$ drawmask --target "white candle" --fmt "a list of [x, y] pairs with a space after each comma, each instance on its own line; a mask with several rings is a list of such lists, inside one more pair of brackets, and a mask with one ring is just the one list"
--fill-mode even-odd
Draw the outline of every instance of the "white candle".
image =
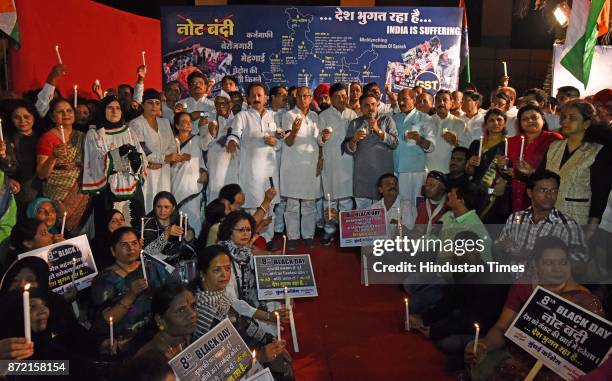
[[401, 236], [402, 236], [402, 222], [401, 207], [397, 207], [397, 217], [398, 215], [397, 221], [398, 235]]
[[63, 125], [60, 125], [60, 131], [63, 145], [64, 144], [66, 143], [66, 142], [64, 130]]
[[3, 133], [2, 128], [2, 121], [0, 118], [0, 141], [4, 141]]
[[74, 106], [76, 112], [77, 104], [78, 87], [77, 85], [76, 85], [74, 85]]
[[110, 345], [110, 352], [112, 355], [113, 351], [114, 343], [113, 322], [113, 318], [112, 315], [109, 319], [109, 327], [110, 333], [109, 331]]
[[140, 238], [143, 239], [144, 239], [144, 217], [141, 217], [141, 231]]
[[285, 308], [289, 310], [292, 309], [291, 304], [291, 302], [288, 293], [288, 289], [289, 288], [285, 287], [284, 288], [285, 304]]
[[504, 76], [508, 77], [507, 76], [507, 66], [506, 61], [502, 61], [503, 66]]
[[332, 217], [331, 214], [331, 196], [328, 192], [326, 195], [326, 196], [328, 203], [328, 218], [331, 222]]
[[133, 140], [131, 132], [129, 126], [127, 130], [128, 134], [129, 140], [130, 145], [135, 146]]
[[145, 55], [145, 51], [143, 51], [141, 52], [142, 58], [142, 62], [143, 66], [146, 66]]
[[[179, 226], [182, 230], [183, 226], [183, 213], [181, 210], [179, 213]], [[183, 241], [182, 240], [182, 234], [180, 234], [179, 237], [179, 242]]]
[[184, 220], [183, 226], [184, 228], [183, 234], [185, 237], [187, 232], [188, 226], [188, 218], [187, 213], [185, 213], [183, 214]]
[[280, 340], [281, 336], [281, 335], [280, 316], [278, 312], [274, 312], [275, 316], [276, 316], [277, 330], [277, 340]]
[[283, 235], [283, 244], [282, 255], [285, 255], [286, 251], [286, 247], [287, 237], [286, 235]]
[[484, 137], [482, 135], [480, 138], [479, 147], [479, 151], [478, 155], [480, 158], [482, 154], [483, 142]]
[[504, 156], [507, 157], [508, 155], [508, 139], [506, 136], [505, 141], [504, 152]]
[[523, 135], [521, 135], [521, 144], [520, 151], [519, 162], [523, 160], [524, 148], [525, 139]]
[[177, 147], [177, 153], [179, 154], [181, 153], [180, 144], [181, 144], [179, 139], [177, 138], [175, 138], [176, 143]]
[[404, 298], [405, 306], [405, 330], [408, 331], [410, 330], [409, 313], [409, 302], [408, 298]]
[[252, 355], [252, 367], [254, 367], [256, 363], [256, 350], [253, 350]]
[[142, 250], [141, 249], [140, 255], [140, 259], [142, 268], [143, 276], [144, 280], [148, 282], [146, 267], [145, 263], [144, 254], [143, 256], [144, 251]]
[[473, 348], [474, 355], [475, 354], [477, 353], [477, 348], [479, 337], [480, 328], [478, 323], [476, 323], [474, 324], [475, 330], [475, 338]]
[[65, 210], [63, 214], [61, 229], [60, 234], [63, 238], [64, 234], [66, 221], [67, 213]]
[[72, 267], [71, 282], [73, 285], [74, 286], [76, 271], [76, 267], [77, 259], [73, 257], [72, 259], [73, 265]]
[[62, 61], [59, 50], [59, 46], [57, 45], [55, 45], [55, 48], [56, 54], [59, 64], [63, 64]]
[[293, 313], [293, 309], [290, 309], [289, 311], [290, 329], [292, 338], [293, 348], [295, 352], [299, 352], [299, 346], [297, 338], [297, 334], [296, 329], [294, 317]]
[[23, 297], [23, 309], [24, 327], [25, 337], [27, 342], [31, 342], [31, 335], [30, 312], [30, 295], [29, 291], [30, 287], [30, 283], [27, 283], [24, 288]]
[[100, 86], [100, 82], [97, 78], [94, 82], [94, 83], [96, 86]]

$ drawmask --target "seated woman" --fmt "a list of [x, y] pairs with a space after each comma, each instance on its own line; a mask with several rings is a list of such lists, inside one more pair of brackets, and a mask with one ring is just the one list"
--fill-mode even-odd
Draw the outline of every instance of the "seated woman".
[[[468, 365], [467, 369], [471, 380], [523, 380], [535, 363], [535, 359], [525, 351], [511, 343], [507, 344], [504, 334], [529, 298], [536, 286], [541, 286], [565, 299], [599, 315], [604, 314], [601, 303], [597, 297], [591, 294], [589, 290], [578, 284], [572, 279], [570, 262], [567, 245], [561, 239], [551, 236], [537, 238], [533, 252], [534, 259], [535, 275], [531, 282], [519, 282], [512, 286], [508, 294], [505, 305], [496, 323], [479, 342], [475, 354], [473, 350], [473, 342], [468, 343], [465, 349], [465, 360]], [[538, 375], [538, 380], [563, 380], [547, 368], [542, 368]]]
[[[75, 380], [88, 379], [88, 362], [81, 351], [82, 347], [74, 344], [76, 333], [68, 331], [57, 332], [51, 324], [51, 316], [57, 312], [49, 307], [49, 298], [50, 294], [41, 289], [33, 288], [30, 291], [30, 316], [31, 338], [33, 345], [33, 354], [26, 360], [50, 360], [61, 359], [70, 361], [70, 368], [69, 375], [62, 379]], [[12, 338], [24, 336], [23, 298], [21, 289], [16, 289], [0, 298], [0, 307], [3, 312], [0, 318], [0, 338]], [[18, 377], [8, 379], [23, 379]]]
[[191, 338], [196, 329], [196, 302], [193, 293], [179, 283], [168, 283], [157, 290], [153, 295], [151, 306], [151, 311], [157, 331], [152, 339], [148, 342], [138, 351], [137, 356], [153, 351], [157, 352], [164, 355], [167, 361], [173, 358], [191, 343]]
[[[13, 263], [6, 273], [0, 287], [0, 295], [4, 296], [12, 292], [21, 292], [28, 282], [32, 288], [38, 290], [45, 295], [46, 304], [51, 312], [48, 322], [49, 329], [59, 335], [59, 341], [79, 352], [94, 355], [109, 348], [108, 340], [102, 341], [96, 337], [79, 324], [73, 313], [70, 305], [63, 296], [49, 290], [49, 268], [46, 262], [38, 257], [26, 257]], [[9, 317], [8, 311], [1, 309], [3, 312], [0, 317]]]
[[[185, 229], [181, 226], [180, 217], [175, 198], [170, 192], [162, 191], [157, 194], [153, 201], [153, 210], [145, 217], [144, 236], [144, 250], [149, 254], [157, 258], [173, 264], [177, 263], [183, 254], [186, 256], [193, 255], [194, 233], [192, 229]], [[189, 226], [189, 219], [187, 223]]]
[[129, 226], [126, 221], [124, 215], [118, 210], [112, 209], [105, 213], [103, 227], [97, 230], [96, 235], [90, 242], [93, 255], [98, 269], [103, 269], [111, 266], [114, 262], [114, 258], [111, 253], [108, 243], [111, 235], [117, 228], [124, 226]]
[[93, 303], [97, 310], [93, 324], [94, 331], [100, 335], [107, 335], [109, 318], [113, 316], [115, 337], [126, 343], [123, 351], [129, 351], [138, 347], [138, 343], [133, 343], [132, 339], [146, 327], [150, 321], [151, 295], [154, 290], [171, 280], [170, 276], [162, 266], [155, 262], [146, 262], [146, 281], [143, 276], [143, 267], [140, 261], [141, 245], [136, 231], [130, 227], [120, 227], [111, 234], [110, 240], [111, 252], [115, 259], [115, 264], [101, 271], [94, 279], [91, 288]]
[[229, 208], [218, 198], [209, 203], [205, 208], [205, 221], [202, 227], [200, 236], [198, 240], [198, 247], [205, 247], [213, 245], [217, 243], [218, 233], [219, 227], [222, 220], [229, 212]]
[[[289, 355], [284, 348], [285, 344], [284, 340], [274, 340], [273, 336], [263, 331], [253, 319], [243, 317], [236, 311], [243, 310], [250, 306], [241, 306], [245, 301], [232, 300], [226, 291], [232, 277], [232, 266], [229, 254], [223, 246], [213, 245], [198, 251], [198, 264], [200, 280], [196, 294], [197, 318], [197, 326], [194, 338], [200, 337], [209, 331], [225, 318], [229, 318], [247, 344], [252, 349], [257, 348], [257, 358], [260, 363], [269, 366], [275, 376], [281, 379], [292, 379], [292, 372]], [[265, 318], [269, 320], [275, 320], [275, 315], [264, 311], [256, 310], [254, 317]]]
[[[63, 217], [58, 218], [58, 211], [57, 206], [51, 199], [44, 197], [38, 197], [29, 203], [25, 213], [27, 218], [32, 218], [45, 223], [49, 232], [53, 235], [58, 235], [54, 239], [64, 238], [60, 236]], [[63, 232], [66, 236], [67, 231]]]

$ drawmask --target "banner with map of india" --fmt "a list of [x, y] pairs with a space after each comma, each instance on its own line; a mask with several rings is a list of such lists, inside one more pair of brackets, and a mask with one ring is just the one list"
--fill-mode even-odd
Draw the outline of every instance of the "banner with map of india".
[[243, 6], [187, 6], [183, 7], [161, 7], [163, 74], [165, 83], [176, 79], [187, 90], [186, 77], [195, 70], [201, 70], [217, 83], [212, 93], [219, 91], [221, 77], [230, 74], [237, 77], [243, 90], [252, 82], [262, 82], [269, 87], [276, 85], [306, 85], [314, 89], [319, 83], [328, 83], [358, 81], [363, 83], [372, 82], [390, 85], [394, 91], [419, 84], [432, 93], [440, 89], [456, 90], [458, 83], [462, 13], [461, 8], [421, 7], [381, 7], [371, 8], [347, 7]]

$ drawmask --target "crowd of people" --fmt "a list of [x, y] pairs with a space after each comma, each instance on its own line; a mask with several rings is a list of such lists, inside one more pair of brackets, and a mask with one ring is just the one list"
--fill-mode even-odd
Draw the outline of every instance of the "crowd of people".
[[[258, 301], [252, 256], [279, 253], [279, 236], [286, 235], [288, 250], [331, 244], [337, 237], [338, 212], [358, 209], [385, 208], [388, 236], [460, 238], [486, 237], [486, 249], [478, 256], [455, 257], [440, 253], [443, 260], [479, 263], [495, 260], [532, 266], [515, 285], [474, 285], [475, 280], [455, 279], [453, 288], [437, 284], [405, 284], [411, 300], [411, 326], [433, 340], [449, 357], [449, 367], [474, 380], [523, 379], [534, 361], [504, 340], [503, 333], [538, 284], [602, 316], [609, 289], [605, 286], [583, 286], [611, 277], [612, 265], [607, 259], [612, 231], [612, 182], [605, 172], [612, 167], [610, 114], [612, 110], [612, 90], [581, 100], [579, 90], [563, 86], [553, 99], [540, 89], [528, 89], [519, 98], [507, 79], [489, 96], [490, 109], [483, 110], [484, 98], [470, 83], [463, 91], [438, 90], [434, 97], [419, 86], [394, 93], [376, 83], [322, 84], [315, 88], [274, 86], [252, 83], [242, 93], [237, 78], [224, 76], [219, 94], [211, 95], [212, 81], [196, 69], [187, 78], [188, 89], [173, 80], [161, 91], [145, 88], [146, 66], [138, 67], [136, 86], [123, 85], [103, 91], [98, 80], [91, 86], [96, 99], [64, 97], [56, 88], [66, 71], [62, 64], [53, 67], [43, 88], [0, 101], [3, 136], [0, 143], [0, 264], [3, 269], [0, 299], [0, 359], [71, 359], [71, 378], [92, 378], [92, 365], [101, 379], [128, 379], [136, 372], [148, 372], [150, 379], [163, 379], [172, 372], [164, 363], [227, 317], [277, 380], [294, 380], [290, 356], [275, 330], [276, 312], [286, 321], [289, 314], [283, 303]], [[49, 291], [49, 265], [41, 258], [18, 255], [86, 233], [99, 272], [90, 287], [78, 292], [73, 288], [60, 295]], [[23, 339], [22, 291], [30, 283], [32, 342]], [[480, 321], [484, 334], [475, 354], [470, 343], [473, 321]], [[107, 333], [113, 320], [115, 340], [111, 346]], [[119, 360], [123, 365], [116, 374], [106, 373]], [[488, 228], [492, 223], [502, 226], [497, 235]], [[69, 306], [76, 300], [80, 309]]]

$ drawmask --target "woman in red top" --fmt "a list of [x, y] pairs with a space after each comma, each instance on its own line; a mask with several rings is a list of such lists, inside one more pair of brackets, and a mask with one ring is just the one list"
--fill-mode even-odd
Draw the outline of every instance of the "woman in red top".
[[[517, 119], [519, 127], [519, 134], [508, 139], [508, 159], [515, 170], [513, 176], [511, 187], [512, 187], [512, 212], [526, 209], [531, 204], [526, 193], [526, 181], [528, 176], [537, 169], [545, 156], [549, 145], [554, 141], [563, 139], [562, 135], [558, 133], [548, 131], [548, 126], [544, 114], [538, 106], [532, 104], [528, 104], [520, 109], [517, 115]], [[522, 143], [524, 140], [523, 153], [522, 159], [520, 156]]]
[[72, 104], [64, 99], [58, 99], [51, 102], [50, 109], [53, 126], [49, 131], [42, 135], [37, 144], [36, 170], [39, 178], [44, 181], [43, 186], [43, 195], [60, 204], [66, 213], [66, 229], [74, 234], [86, 219], [84, 216], [89, 199], [88, 195], [80, 191], [80, 181], [82, 175], [84, 134], [72, 128], [75, 121], [75, 111]]

